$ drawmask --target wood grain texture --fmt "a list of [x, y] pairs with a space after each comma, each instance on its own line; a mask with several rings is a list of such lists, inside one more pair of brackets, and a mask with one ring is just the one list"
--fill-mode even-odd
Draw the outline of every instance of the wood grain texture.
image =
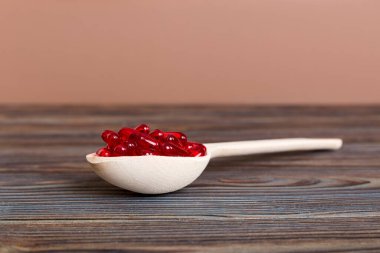
[[[116, 251], [135, 252], [352, 252], [380, 252], [380, 106], [309, 107], [197, 106], [158, 107], [154, 106], [139, 107], [61, 106], [0, 106], [0, 252], [112, 252]], [[154, 128], [171, 129], [186, 132], [192, 140], [207, 142], [290, 137], [341, 137], [345, 142], [343, 149], [336, 152], [307, 152], [227, 158], [214, 160], [199, 179], [187, 188], [174, 193], [157, 196], [144, 196], [119, 189], [99, 179], [86, 164], [84, 156], [102, 145], [98, 134], [105, 128], [116, 129], [123, 125], [135, 125], [142, 122], [150, 123]]]

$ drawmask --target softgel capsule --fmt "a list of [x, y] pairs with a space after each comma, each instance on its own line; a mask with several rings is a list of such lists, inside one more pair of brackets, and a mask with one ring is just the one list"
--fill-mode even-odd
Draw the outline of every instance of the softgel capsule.
[[187, 137], [184, 133], [178, 132], [167, 132], [157, 129], [150, 131], [150, 127], [146, 124], [141, 124], [134, 128], [123, 127], [117, 133], [111, 130], [104, 130], [101, 136], [106, 145], [105, 147], [99, 149], [96, 153], [99, 156], [105, 157], [118, 156], [143, 156], [147, 155], [168, 156], [197, 157], [200, 156], [205, 156], [207, 151], [206, 148], [203, 144], [194, 142], [189, 142]]

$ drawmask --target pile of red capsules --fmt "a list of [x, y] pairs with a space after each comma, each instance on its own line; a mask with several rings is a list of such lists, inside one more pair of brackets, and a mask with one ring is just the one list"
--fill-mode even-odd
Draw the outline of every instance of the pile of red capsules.
[[206, 147], [199, 143], [188, 141], [186, 135], [180, 132], [164, 132], [158, 129], [151, 132], [149, 126], [145, 124], [142, 124], [133, 129], [125, 127], [121, 129], [117, 133], [111, 130], [105, 130], [101, 136], [104, 141], [107, 145], [96, 152], [98, 156], [106, 157], [117, 156], [142, 156], [146, 155], [169, 156], [198, 157], [206, 155]]

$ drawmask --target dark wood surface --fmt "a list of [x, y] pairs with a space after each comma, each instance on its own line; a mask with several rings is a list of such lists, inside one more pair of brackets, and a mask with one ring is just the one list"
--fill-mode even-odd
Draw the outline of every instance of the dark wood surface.
[[[127, 251], [132, 252], [321, 252], [380, 252], [380, 106], [364, 107], [351, 106], [341, 107], [321, 107], [187, 106], [142, 107], [130, 106], [111, 107], [39, 106], [0, 106], [0, 252], [95, 252]], [[142, 122], [149, 123], [155, 128], [185, 131], [193, 141], [206, 142], [291, 137], [342, 137], [345, 142], [342, 150], [335, 152], [308, 152], [225, 158], [213, 161], [199, 179], [187, 188], [174, 193], [156, 196], [147, 196], [131, 193], [108, 184], [96, 176], [85, 161], [85, 154], [92, 152], [101, 145], [100, 132], [107, 128], [116, 129], [124, 125], [135, 125]]]

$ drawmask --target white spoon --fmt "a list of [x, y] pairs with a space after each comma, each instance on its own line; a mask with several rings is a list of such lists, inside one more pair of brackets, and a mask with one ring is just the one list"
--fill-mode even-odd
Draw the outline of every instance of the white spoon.
[[147, 194], [159, 194], [171, 192], [184, 188], [198, 178], [212, 158], [221, 157], [280, 152], [293, 151], [322, 150], [338, 150], [342, 145], [342, 139], [317, 139], [293, 138], [289, 139], [257, 140], [253, 141], [225, 142], [204, 144], [207, 149], [207, 155], [202, 157], [180, 157], [158, 156], [130, 156], [108, 157], [101, 157], [93, 153], [86, 156], [87, 161], [91, 164], [96, 174], [108, 182], [116, 186], [135, 192]]

